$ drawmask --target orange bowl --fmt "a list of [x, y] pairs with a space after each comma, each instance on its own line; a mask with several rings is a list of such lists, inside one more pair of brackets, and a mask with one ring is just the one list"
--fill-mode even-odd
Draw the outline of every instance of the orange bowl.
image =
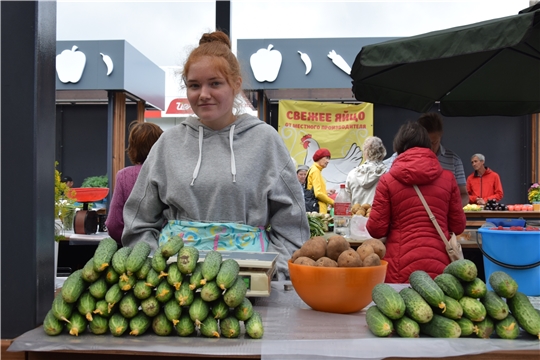
[[311, 266], [294, 264], [289, 259], [288, 264], [291, 281], [297, 293], [302, 300], [313, 309], [319, 311], [344, 314], [360, 311], [372, 301], [372, 291], [376, 284], [384, 283], [387, 267], [387, 261], [381, 260], [381, 266], [365, 267], [344, 267], [340, 268]]
[[68, 197], [82, 203], [85, 202], [92, 202], [99, 201], [103, 199], [107, 196], [109, 192], [109, 188], [97, 188], [72, 188], [71, 190], [67, 190], [66, 193]]

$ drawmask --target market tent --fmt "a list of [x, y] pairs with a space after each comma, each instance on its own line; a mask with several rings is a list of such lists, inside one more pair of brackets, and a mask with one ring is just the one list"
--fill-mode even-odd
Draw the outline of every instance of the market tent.
[[354, 94], [357, 100], [405, 108], [419, 112], [428, 111], [439, 102], [440, 112], [446, 116], [485, 116], [492, 115], [517, 116], [540, 112], [540, 4], [536, 4], [516, 15], [385, 42], [362, 47], [354, 62], [351, 73]]

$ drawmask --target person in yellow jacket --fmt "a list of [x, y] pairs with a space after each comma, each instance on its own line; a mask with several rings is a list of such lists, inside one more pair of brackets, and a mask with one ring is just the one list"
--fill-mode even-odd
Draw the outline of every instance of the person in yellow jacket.
[[327, 167], [331, 157], [329, 150], [325, 148], [321, 148], [314, 153], [313, 158], [314, 163], [311, 166], [308, 173], [307, 184], [307, 189], [313, 189], [315, 197], [319, 200], [319, 213], [326, 214], [328, 210], [328, 205], [334, 205], [334, 200], [327, 195], [326, 183], [322, 175], [322, 170]]

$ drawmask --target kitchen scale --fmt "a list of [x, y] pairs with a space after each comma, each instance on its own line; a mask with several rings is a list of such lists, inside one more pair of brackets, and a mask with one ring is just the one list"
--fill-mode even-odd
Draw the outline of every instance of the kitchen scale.
[[74, 217], [73, 224], [73, 230], [75, 234], [85, 234], [87, 235], [96, 233], [98, 226], [98, 215], [97, 211], [91, 210], [88, 209], [88, 204], [94, 202], [102, 200], [109, 194], [109, 188], [72, 188], [71, 191], [67, 191], [70, 198], [83, 204], [82, 210], [77, 211]]

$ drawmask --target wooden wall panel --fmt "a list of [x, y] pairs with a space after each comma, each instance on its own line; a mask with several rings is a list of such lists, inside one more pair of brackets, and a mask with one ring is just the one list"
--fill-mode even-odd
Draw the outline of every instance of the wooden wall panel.
[[125, 167], [125, 151], [126, 143], [125, 145], [126, 125], [126, 97], [124, 92], [116, 92], [114, 97], [113, 112], [113, 144], [112, 175], [112, 184], [108, 185], [110, 189], [114, 189], [117, 172]]

